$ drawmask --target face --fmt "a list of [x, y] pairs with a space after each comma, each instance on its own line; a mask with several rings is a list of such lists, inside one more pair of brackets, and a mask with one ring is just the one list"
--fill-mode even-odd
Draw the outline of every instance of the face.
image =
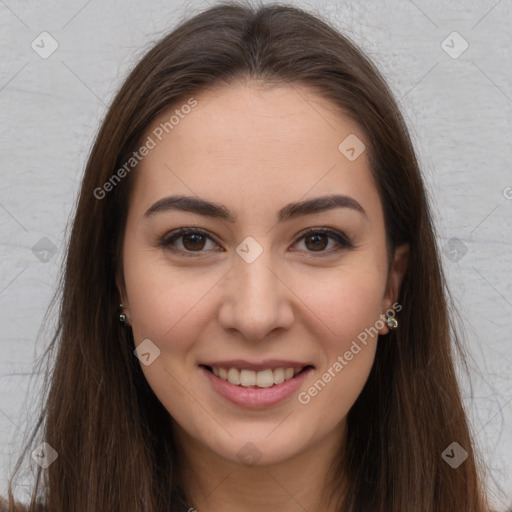
[[[382, 317], [397, 299], [406, 250], [398, 249], [396, 265], [389, 266], [382, 208], [367, 157], [368, 143], [358, 126], [310, 90], [297, 86], [262, 88], [252, 84], [239, 84], [208, 90], [194, 96], [193, 107], [174, 106], [149, 125], [144, 141], [149, 137], [156, 143], [129, 177], [135, 181], [129, 207], [123, 250], [123, 278], [117, 282], [136, 346], [144, 342], [145, 363], [140, 366], [156, 396], [172, 416], [176, 431], [208, 452], [238, 464], [251, 459], [259, 464], [275, 464], [337, 437], [344, 429], [346, 415], [362, 390], [373, 363], [379, 334], [389, 332]], [[170, 196], [187, 196], [197, 202], [171, 201]], [[198, 200], [214, 203], [197, 211]], [[175, 112], [172, 128], [161, 129]], [[310, 202], [326, 196], [339, 196], [329, 201]], [[354, 159], [364, 142], [367, 149]]]

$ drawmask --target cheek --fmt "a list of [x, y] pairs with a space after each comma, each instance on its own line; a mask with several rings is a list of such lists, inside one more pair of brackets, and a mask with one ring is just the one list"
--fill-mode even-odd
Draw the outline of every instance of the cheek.
[[130, 312], [134, 337], [137, 343], [147, 338], [155, 341], [162, 351], [175, 354], [187, 349], [202, 328], [202, 319], [208, 320], [203, 312], [204, 304], [208, 304], [208, 294], [212, 292], [221, 277], [218, 272], [197, 268], [186, 269], [174, 267], [163, 259], [156, 249], [150, 252], [144, 251], [134, 251], [125, 264], [125, 281], [130, 304]]
[[[303, 282], [302, 296], [307, 298], [307, 305], [314, 313], [313, 317], [316, 327], [312, 327], [316, 333], [317, 352], [321, 367], [317, 368], [315, 376], [309, 383], [305, 391], [299, 398], [299, 402], [305, 405], [309, 404], [325, 417], [328, 423], [334, 425], [346, 415], [364, 387], [374, 361], [378, 337], [377, 330], [381, 328], [382, 298], [386, 279], [377, 268], [358, 269], [354, 268], [337, 271], [334, 275], [315, 281], [315, 285], [307, 287], [308, 281]], [[325, 411], [332, 411], [326, 417]]]
[[[142, 251], [138, 258], [133, 255], [125, 268], [125, 282], [129, 298], [133, 334], [136, 346], [146, 339], [151, 340], [160, 350], [159, 356], [148, 366], [140, 365], [145, 377], [155, 394], [172, 416], [183, 421], [189, 421], [190, 390], [195, 388], [191, 380], [194, 357], [193, 346], [205, 329], [208, 318], [204, 308], [208, 301], [208, 297], [220, 276], [204, 272], [174, 268], [155, 253]], [[199, 413], [193, 409], [192, 418]]]
[[385, 276], [380, 270], [378, 266], [367, 265], [363, 266], [348, 266], [336, 269], [329, 272], [319, 272], [314, 276], [304, 277], [294, 286], [294, 291], [313, 313], [320, 329], [322, 325], [326, 335], [326, 343], [330, 349], [341, 349], [366, 328], [374, 325], [382, 311], [382, 303], [385, 287]]

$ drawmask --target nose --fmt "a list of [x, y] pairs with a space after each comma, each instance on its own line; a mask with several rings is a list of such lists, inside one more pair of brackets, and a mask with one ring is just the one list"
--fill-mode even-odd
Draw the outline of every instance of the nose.
[[237, 256], [230, 272], [226, 275], [221, 306], [219, 314], [219, 322], [225, 330], [238, 332], [240, 336], [250, 341], [260, 341], [270, 337], [274, 331], [289, 329], [294, 320], [293, 303], [293, 293], [287, 285], [282, 270], [282, 266], [278, 267], [273, 260], [271, 252], [265, 249], [256, 260], [250, 263]]

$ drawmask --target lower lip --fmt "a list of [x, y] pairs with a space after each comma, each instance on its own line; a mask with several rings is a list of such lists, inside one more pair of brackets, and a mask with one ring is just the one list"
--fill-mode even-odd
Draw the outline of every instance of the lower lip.
[[281, 402], [292, 395], [301, 385], [307, 376], [313, 368], [308, 368], [293, 378], [282, 383], [268, 388], [250, 388], [234, 385], [216, 376], [205, 368], [200, 366], [201, 371], [206, 375], [215, 391], [226, 399], [235, 404], [244, 407], [250, 407], [254, 408], [271, 406]]

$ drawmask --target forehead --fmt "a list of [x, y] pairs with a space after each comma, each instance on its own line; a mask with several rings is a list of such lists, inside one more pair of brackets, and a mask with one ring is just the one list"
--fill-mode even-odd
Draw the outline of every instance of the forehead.
[[298, 200], [305, 197], [332, 193], [335, 188], [341, 193], [354, 196], [361, 202], [379, 201], [365, 150], [355, 159], [349, 159], [339, 148], [348, 139], [358, 152], [363, 147], [365, 137], [358, 125], [347, 116], [343, 116], [332, 104], [305, 87], [296, 85], [262, 87], [256, 84], [239, 84], [205, 90], [174, 105], [158, 117], [147, 129], [143, 139], [151, 138], [156, 145], [141, 161], [134, 172], [135, 186], [132, 206], [138, 210], [140, 215], [155, 201], [167, 195], [179, 193], [198, 196], [220, 202], [229, 203], [235, 210], [260, 206], [262, 197], [279, 199], [279, 204]]

